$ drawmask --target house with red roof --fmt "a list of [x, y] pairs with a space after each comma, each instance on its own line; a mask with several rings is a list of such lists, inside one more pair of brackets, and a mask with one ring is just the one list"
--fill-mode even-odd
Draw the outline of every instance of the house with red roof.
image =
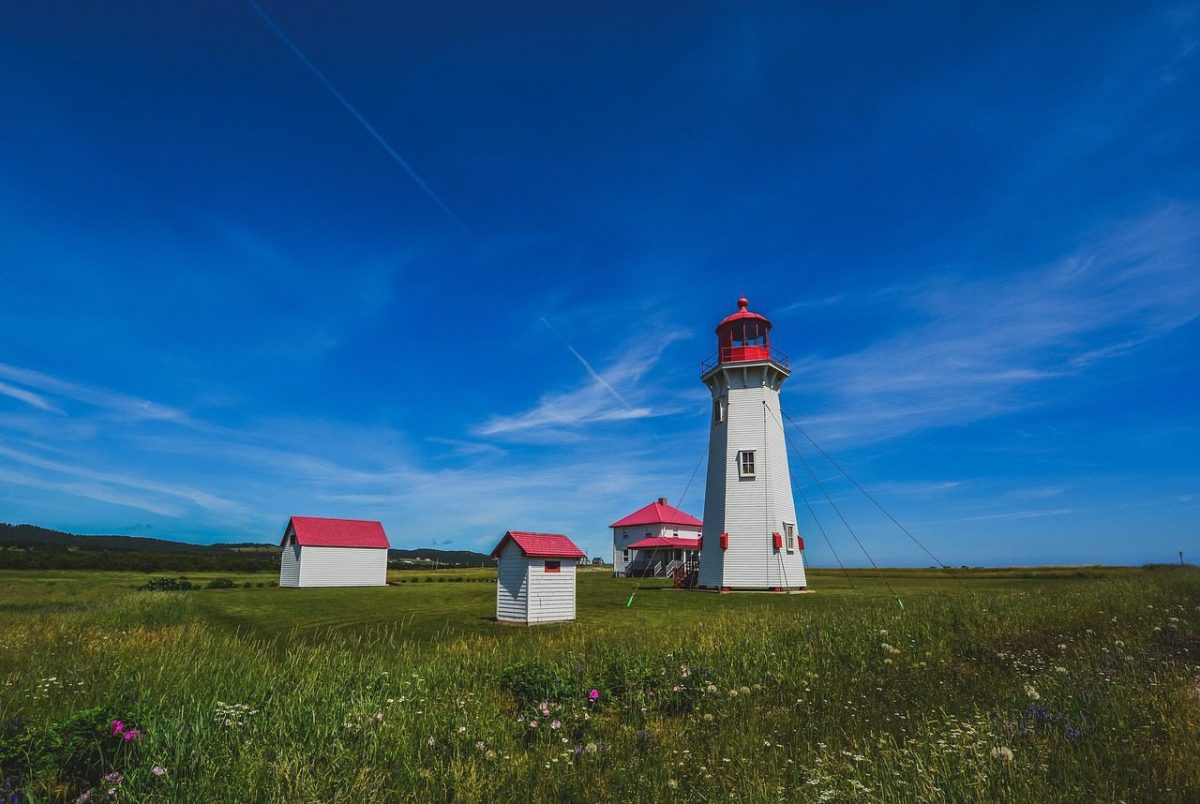
[[497, 604], [497, 621], [530, 624], [574, 620], [576, 607], [576, 564], [586, 555], [566, 535], [517, 531], [507, 531], [491, 553], [498, 561]]
[[702, 521], [670, 505], [664, 496], [609, 525], [613, 532], [613, 558], [614, 574], [618, 577], [673, 577], [677, 571], [687, 569], [698, 560], [702, 527]]
[[280, 543], [282, 553], [279, 586], [285, 587], [385, 586], [389, 543], [381, 522], [371, 521], [294, 516], [289, 519]]

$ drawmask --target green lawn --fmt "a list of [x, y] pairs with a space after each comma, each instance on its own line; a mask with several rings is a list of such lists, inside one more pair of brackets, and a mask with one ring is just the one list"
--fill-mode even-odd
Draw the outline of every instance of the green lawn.
[[[717, 594], [676, 591], [659, 582], [635, 583], [590, 570], [579, 573], [577, 622], [525, 628], [494, 623], [494, 570], [392, 573], [393, 586], [369, 589], [278, 589], [273, 575], [229, 576], [239, 588], [170, 593], [133, 591], [150, 576], [140, 573], [0, 571], [0, 770], [25, 797], [69, 801], [85, 790], [132, 800], [748, 800], [1198, 800], [1200, 792], [1200, 573], [1189, 569], [1054, 568], [1042, 570], [899, 571], [811, 572], [812, 595]], [[135, 725], [144, 736], [127, 743], [110, 731], [113, 718]], [[201, 585], [215, 575], [188, 576]]]

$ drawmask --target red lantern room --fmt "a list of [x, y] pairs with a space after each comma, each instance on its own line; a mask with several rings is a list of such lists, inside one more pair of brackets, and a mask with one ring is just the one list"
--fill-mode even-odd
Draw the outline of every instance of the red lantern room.
[[744, 297], [738, 299], [738, 310], [721, 321], [715, 330], [718, 337], [718, 350], [716, 362], [720, 364], [755, 361], [773, 361], [786, 366], [787, 358], [777, 353], [773, 358], [770, 343], [770, 331], [772, 324], [766, 317], [748, 310], [748, 300]]

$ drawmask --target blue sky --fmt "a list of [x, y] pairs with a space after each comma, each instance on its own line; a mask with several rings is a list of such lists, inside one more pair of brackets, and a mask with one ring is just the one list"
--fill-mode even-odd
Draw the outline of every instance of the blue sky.
[[[1200, 553], [1200, 6], [1193, 4], [891, 4], [882, 10], [838, 4], [432, 4], [264, 2], [261, 8], [310, 63], [306, 65], [249, 2], [206, 3], [18, 3], [0, 15], [0, 518], [72, 530], [215, 541], [274, 540], [290, 513], [383, 519], [394, 545], [487, 548], [509, 527], [566, 532], [595, 554], [608, 545], [607, 524], [660, 495], [678, 501], [706, 447], [709, 403], [697, 367], [715, 348], [714, 326], [742, 293], [775, 322], [774, 343], [792, 357], [784, 409], [943, 560], [951, 564], [1167, 561]], [[799, 448], [880, 564], [925, 565], [928, 559], [798, 437]], [[845, 563], [866, 563], [796, 458], [792, 470]], [[811, 518], [801, 520], [811, 564], [829, 567], [834, 558]], [[702, 510], [703, 470], [681, 507]]]

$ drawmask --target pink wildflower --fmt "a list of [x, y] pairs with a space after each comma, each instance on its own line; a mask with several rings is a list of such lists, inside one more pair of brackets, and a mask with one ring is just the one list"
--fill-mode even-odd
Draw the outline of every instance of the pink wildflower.
[[120, 720], [114, 719], [111, 724], [111, 734], [115, 735], [120, 734], [125, 730], [125, 724]]
[[130, 729], [124, 733], [123, 738], [125, 742], [131, 742], [140, 739], [143, 735], [143, 733], [136, 729]]
[[538, 721], [535, 719], [529, 722], [529, 728], [534, 729], [538, 728]]
[[592, 701], [596, 701], [599, 697], [599, 693], [598, 689], [593, 688], [589, 693], [589, 699]]
[[160, 776], [164, 775], [166, 771], [165, 767], [157, 764], [152, 767], [151, 772], [156, 776]]

